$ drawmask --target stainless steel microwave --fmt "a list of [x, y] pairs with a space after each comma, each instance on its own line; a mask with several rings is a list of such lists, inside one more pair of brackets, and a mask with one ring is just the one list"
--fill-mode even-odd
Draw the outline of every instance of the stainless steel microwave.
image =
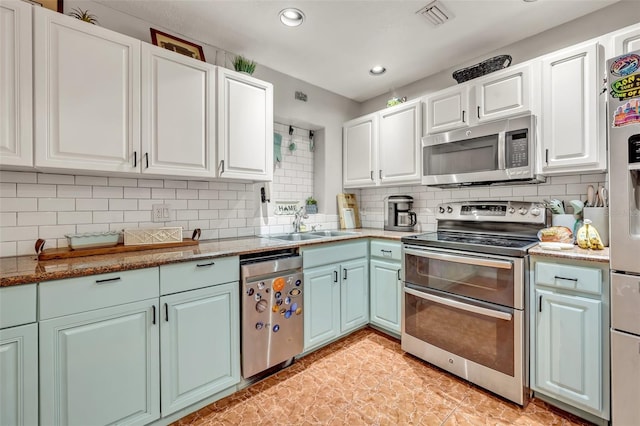
[[536, 130], [536, 116], [526, 115], [429, 136], [422, 138], [423, 171], [422, 184], [436, 186], [455, 186], [530, 183], [544, 182], [545, 178], [535, 174]]

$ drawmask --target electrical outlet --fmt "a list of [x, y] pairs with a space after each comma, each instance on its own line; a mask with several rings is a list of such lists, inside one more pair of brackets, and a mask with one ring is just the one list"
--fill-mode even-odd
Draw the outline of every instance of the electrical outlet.
[[171, 206], [168, 204], [152, 204], [152, 222], [166, 222], [171, 220]]

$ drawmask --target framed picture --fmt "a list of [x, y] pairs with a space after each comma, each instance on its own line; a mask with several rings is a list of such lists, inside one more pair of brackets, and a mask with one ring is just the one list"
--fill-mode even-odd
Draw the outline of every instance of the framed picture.
[[150, 28], [152, 40], [152, 43], [157, 46], [203, 61], [205, 61], [204, 55], [202, 47], [188, 41], [178, 38], [174, 36], [152, 28]]
[[63, 13], [63, 0], [31, 0], [31, 1], [51, 10], [56, 11], [60, 13]]

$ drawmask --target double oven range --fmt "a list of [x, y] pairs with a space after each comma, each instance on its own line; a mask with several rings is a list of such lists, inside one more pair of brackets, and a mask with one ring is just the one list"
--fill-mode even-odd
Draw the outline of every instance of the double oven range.
[[545, 226], [546, 216], [544, 207], [538, 203], [506, 201], [478, 201], [441, 204], [436, 209], [437, 231], [403, 238], [403, 256], [404, 288], [401, 344], [403, 350], [521, 405], [526, 405], [528, 394], [528, 342], [526, 305], [528, 288], [529, 266], [528, 249], [538, 243], [537, 232]]

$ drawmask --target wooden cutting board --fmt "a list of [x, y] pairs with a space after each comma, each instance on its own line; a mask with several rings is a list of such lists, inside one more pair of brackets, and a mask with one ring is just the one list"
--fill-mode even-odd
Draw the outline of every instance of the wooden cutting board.
[[349, 229], [347, 226], [350, 221], [347, 216], [350, 208], [353, 212], [353, 223], [356, 228], [361, 228], [361, 224], [358, 206], [356, 196], [355, 194], [345, 193], [341, 193], [337, 195], [338, 210], [340, 222], [340, 229]]
[[[128, 245], [120, 244], [110, 247], [104, 247], [80, 249], [71, 250], [69, 247], [45, 249], [38, 254], [38, 260], [43, 261], [47, 260], [62, 259], [109, 254], [116, 254], [128, 252], [167, 248], [178, 248], [198, 245], [200, 241], [184, 238], [182, 242], [176, 242], [155, 244], [137, 245]], [[36, 252], [38, 246], [36, 242]]]

